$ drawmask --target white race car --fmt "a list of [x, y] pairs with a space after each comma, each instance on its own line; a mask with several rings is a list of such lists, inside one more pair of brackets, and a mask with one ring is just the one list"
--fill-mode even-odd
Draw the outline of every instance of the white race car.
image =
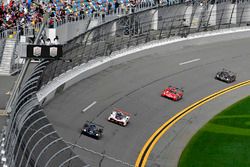
[[111, 114], [108, 118], [108, 121], [124, 126], [126, 126], [128, 123], [130, 118], [130, 114], [119, 109], [114, 109]]

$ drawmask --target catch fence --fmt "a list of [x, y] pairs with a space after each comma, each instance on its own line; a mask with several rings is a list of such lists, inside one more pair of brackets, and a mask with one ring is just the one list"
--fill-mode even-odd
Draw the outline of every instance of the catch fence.
[[169, 6], [169, 5], [155, 7], [141, 11], [129, 14], [91, 29], [69, 41], [64, 45], [63, 50], [64, 54], [62, 59], [68, 59], [73, 60], [70, 62], [66, 61], [52, 61], [45, 70], [41, 79], [41, 86], [46, 84], [61, 74], [77, 66], [99, 57], [109, 56], [113, 52], [131, 47], [134, 47], [154, 40], [158, 40], [166, 38], [178, 37], [186, 37], [190, 34], [207, 31], [210, 31], [235, 27], [248, 26], [250, 22], [250, 5], [249, 1], [239, 2], [233, 2], [229, 1], [217, 2], [212, 1], [212, 3], [202, 4], [198, 3], [194, 4], [191, 2], [184, 3]]

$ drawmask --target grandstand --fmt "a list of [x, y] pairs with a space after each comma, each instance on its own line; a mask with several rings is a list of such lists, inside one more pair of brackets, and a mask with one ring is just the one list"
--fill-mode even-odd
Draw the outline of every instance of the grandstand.
[[[141, 4], [137, 4], [134, 6], [130, 6], [128, 1], [121, 1], [120, 4], [125, 4], [128, 6], [120, 5], [115, 5], [114, 1], [106, 2], [112, 4], [109, 10], [105, 3], [100, 3], [97, 1], [90, 2], [84, 1], [83, 3], [75, 2], [74, 5], [67, 4], [62, 4], [61, 1], [56, 4], [41, 2], [35, 2], [30, 4], [20, 4], [21, 1], [14, 2], [12, 0], [10, 4], [3, 3], [0, 14], [0, 40], [3, 44], [1, 49], [2, 53], [3, 51], [7, 40], [7, 55], [3, 56], [3, 52], [0, 56], [0, 62], [3, 57], [7, 57], [8, 63], [0, 63], [0, 71], [0, 75], [10, 75], [20, 70], [24, 61], [20, 58], [26, 54], [25, 49], [27, 44], [33, 42], [39, 31], [43, 20], [43, 14], [49, 11], [50, 15], [46, 22], [46, 34], [44, 38], [48, 38], [53, 39], [57, 36], [59, 36], [59, 42], [64, 43], [87, 30], [101, 24], [130, 13], [132, 12], [132, 8], [136, 11], [151, 7], [155, 4], [149, 2]], [[6, 11], [19, 9], [20, 8], [21, 12], [16, 12], [14, 16], [7, 13]], [[64, 11], [65, 5], [67, 10], [68, 11]], [[89, 10], [90, 6], [94, 10]]]

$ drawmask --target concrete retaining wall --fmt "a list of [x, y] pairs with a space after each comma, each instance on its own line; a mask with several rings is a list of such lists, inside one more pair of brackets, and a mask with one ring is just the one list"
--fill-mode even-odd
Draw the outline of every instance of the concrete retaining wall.
[[56, 28], [57, 29], [52, 28], [48, 28], [46, 34], [49, 33], [53, 33], [53, 35], [51, 35], [51, 39], [55, 39], [52, 37], [54, 36], [55, 38], [56, 34], [59, 38], [59, 42], [61, 43], [65, 43], [70, 40], [79, 35], [83, 33], [87, 30], [89, 21], [89, 19], [82, 19], [84, 20], [74, 21], [70, 22], [66, 24], [64, 24]]

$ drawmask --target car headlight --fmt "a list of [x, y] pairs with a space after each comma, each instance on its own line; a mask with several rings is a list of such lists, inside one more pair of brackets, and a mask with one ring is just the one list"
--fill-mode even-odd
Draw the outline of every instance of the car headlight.
[[96, 134], [96, 136], [99, 136], [99, 134]]
[[86, 132], [86, 129], [83, 129], [84, 132]]

